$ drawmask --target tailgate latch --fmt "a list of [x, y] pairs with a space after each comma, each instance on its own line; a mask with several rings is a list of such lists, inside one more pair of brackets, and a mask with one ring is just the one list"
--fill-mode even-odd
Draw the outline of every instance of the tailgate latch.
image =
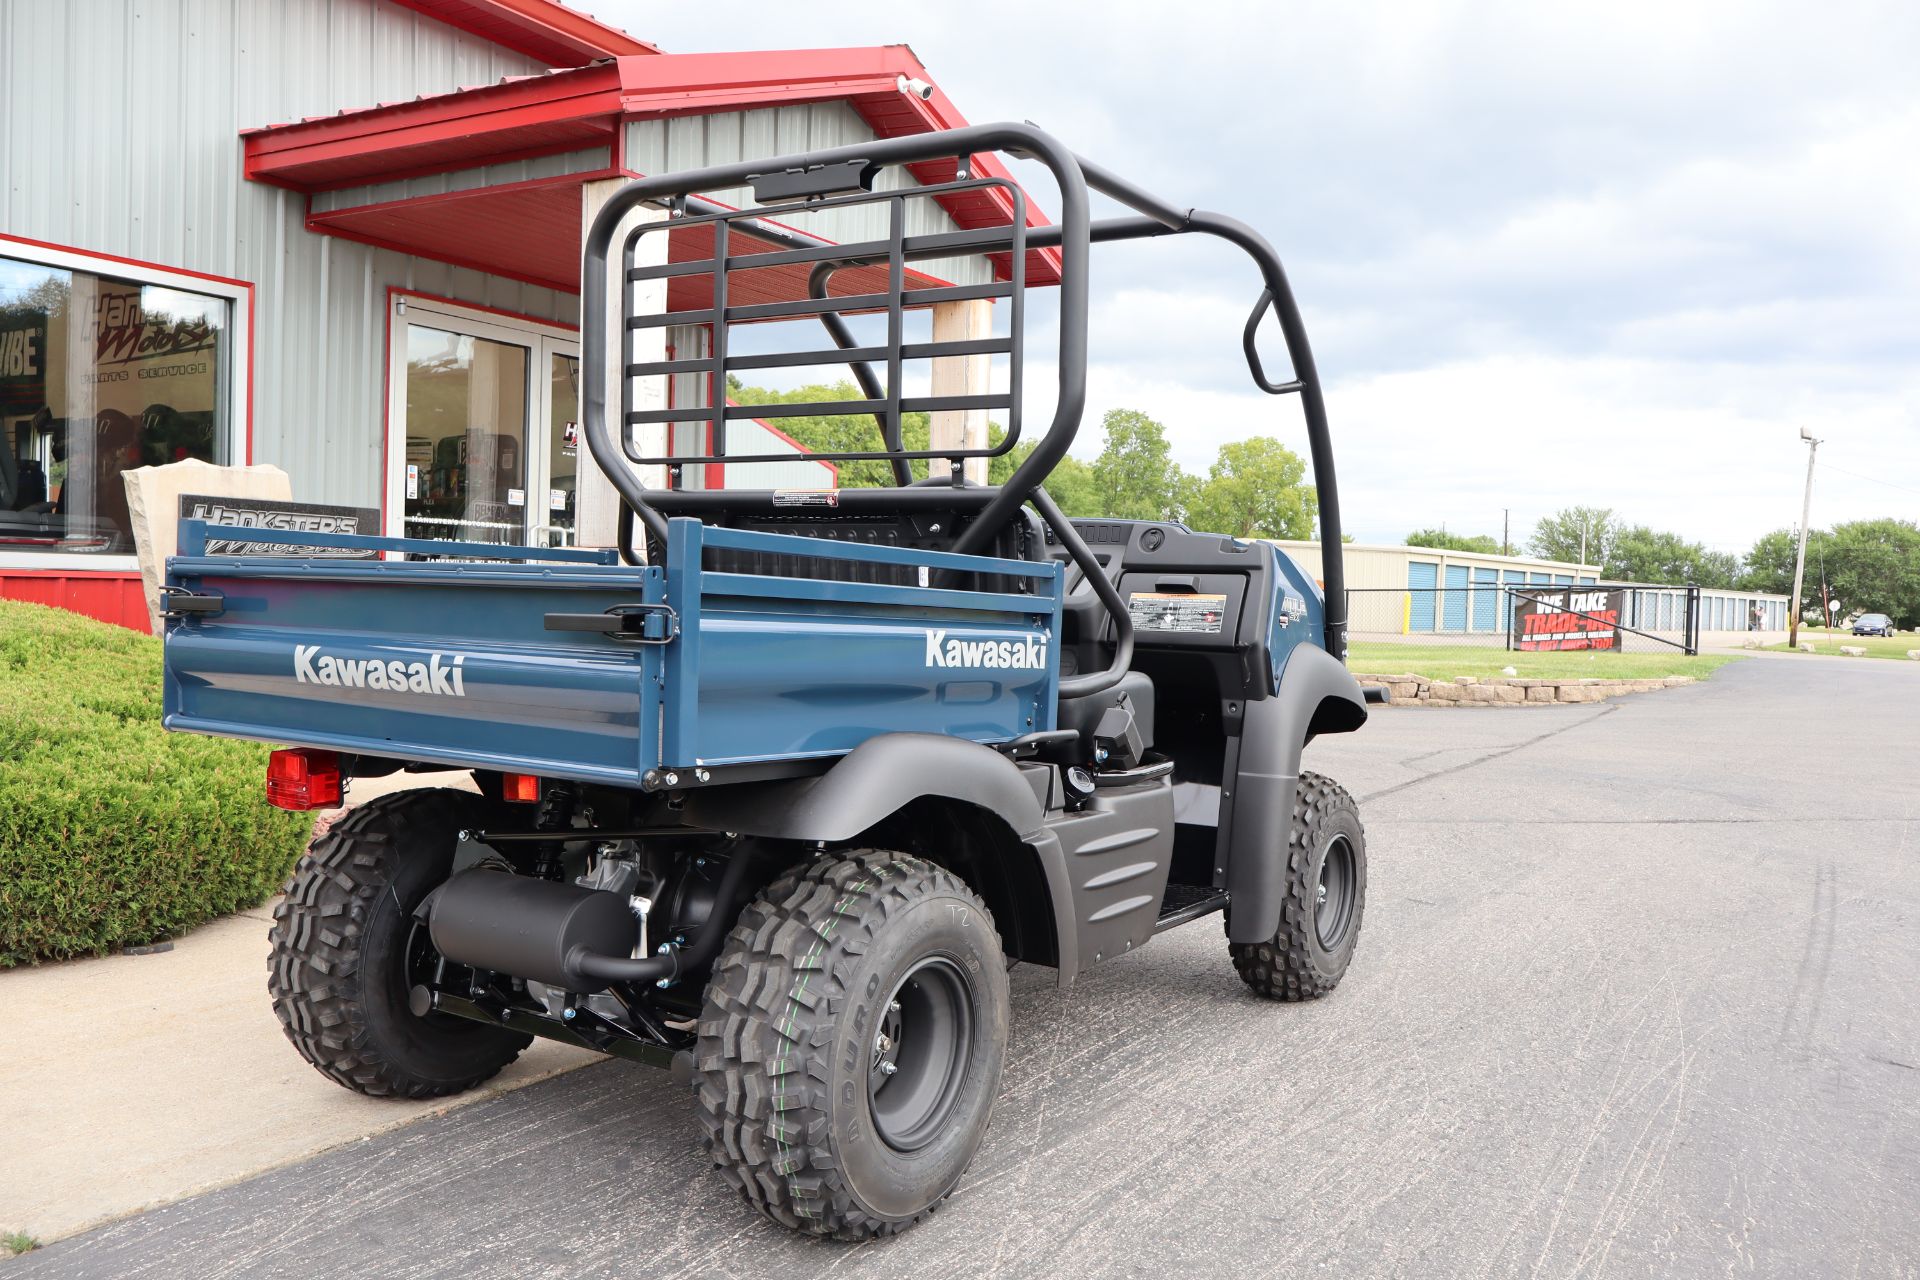
[[676, 612], [665, 603], [615, 605], [601, 613], [549, 613], [544, 616], [544, 628], [549, 631], [586, 632], [605, 634], [615, 639], [638, 644], [667, 644], [678, 636], [680, 627]]
[[160, 599], [159, 616], [164, 619], [177, 619], [190, 616], [205, 616], [221, 613], [224, 609], [224, 597], [218, 594], [197, 594], [186, 588], [170, 585], [162, 585], [157, 588]]

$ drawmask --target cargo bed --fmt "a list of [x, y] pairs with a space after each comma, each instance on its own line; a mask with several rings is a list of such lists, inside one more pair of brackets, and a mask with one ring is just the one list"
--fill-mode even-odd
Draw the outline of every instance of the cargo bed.
[[[181, 522], [180, 555], [168, 560], [164, 708], [167, 728], [432, 763], [652, 788], [671, 784], [668, 774], [835, 758], [877, 734], [912, 730], [996, 743], [1055, 728], [1061, 566], [713, 527], [685, 518], [672, 521], [665, 565], [624, 565], [607, 552], [249, 530], [249, 542], [457, 558], [352, 560], [321, 556], [208, 556], [205, 522]], [[716, 571], [703, 563], [708, 550], [801, 562], [850, 561], [908, 571], [931, 586]], [[1013, 589], [993, 592], [939, 585], [942, 576], [990, 574]]]

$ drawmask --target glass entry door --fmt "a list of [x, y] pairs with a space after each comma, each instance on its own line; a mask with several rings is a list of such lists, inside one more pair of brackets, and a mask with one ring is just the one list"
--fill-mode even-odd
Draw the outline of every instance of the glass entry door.
[[580, 362], [576, 346], [548, 340], [543, 343], [547, 374], [546, 400], [547, 432], [544, 528], [536, 530], [535, 545], [558, 547], [575, 545], [577, 477], [580, 464], [579, 403]]
[[400, 436], [389, 484], [389, 531], [405, 537], [503, 544], [572, 545], [578, 436], [578, 348], [575, 340], [529, 325], [524, 328], [447, 305], [400, 298], [396, 304], [393, 385], [389, 436]]

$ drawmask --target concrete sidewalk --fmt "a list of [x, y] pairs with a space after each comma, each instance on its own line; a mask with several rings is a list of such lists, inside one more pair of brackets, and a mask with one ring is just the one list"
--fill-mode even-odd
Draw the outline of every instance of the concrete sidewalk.
[[[538, 1040], [505, 1073], [458, 1099], [408, 1103], [366, 1098], [332, 1083], [309, 1066], [286, 1040], [271, 1006], [266, 984], [271, 903], [201, 927], [161, 954], [80, 960], [0, 972], [0, 1099], [5, 1099], [5, 1132], [0, 1147], [0, 1232], [23, 1231], [47, 1243], [108, 1220], [208, 1190], [600, 1059], [588, 1051]], [[413, 776], [402, 785], [448, 786], [456, 775]], [[356, 785], [351, 798], [358, 803], [397, 786]]]

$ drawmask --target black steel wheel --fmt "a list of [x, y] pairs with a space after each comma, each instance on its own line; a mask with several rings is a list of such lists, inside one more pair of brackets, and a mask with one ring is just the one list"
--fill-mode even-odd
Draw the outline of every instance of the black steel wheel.
[[1298, 780], [1288, 848], [1286, 890], [1278, 929], [1270, 941], [1251, 944], [1228, 944], [1233, 963], [1247, 985], [1262, 996], [1285, 1001], [1313, 999], [1332, 991], [1351, 963], [1364, 915], [1367, 880], [1365, 836], [1353, 798], [1339, 785], [1316, 773], [1302, 773]]
[[909, 1153], [921, 1150], [939, 1133], [959, 1099], [972, 1050], [974, 997], [970, 983], [953, 958], [937, 954], [918, 961], [891, 993], [875, 1040], [867, 1093], [876, 1133], [895, 1151]]
[[763, 1214], [796, 1230], [851, 1240], [895, 1234], [927, 1216], [956, 1186], [985, 1136], [1006, 1050], [1009, 996], [998, 932], [980, 899], [954, 873], [906, 854], [864, 851], [807, 864], [776, 880], [743, 910], [709, 983], [695, 1051], [694, 1080], [707, 1149], [724, 1176]]
[[320, 1072], [347, 1088], [372, 1096], [427, 1098], [459, 1093], [497, 1074], [529, 1044], [532, 1037], [439, 1013], [417, 1016], [410, 1007], [410, 989], [430, 973], [436, 956], [412, 911], [449, 874], [459, 831], [482, 798], [460, 790], [424, 789], [396, 792], [358, 807], [333, 826], [299, 861], [274, 912], [268, 983], [276, 1013], [295, 1048]]

